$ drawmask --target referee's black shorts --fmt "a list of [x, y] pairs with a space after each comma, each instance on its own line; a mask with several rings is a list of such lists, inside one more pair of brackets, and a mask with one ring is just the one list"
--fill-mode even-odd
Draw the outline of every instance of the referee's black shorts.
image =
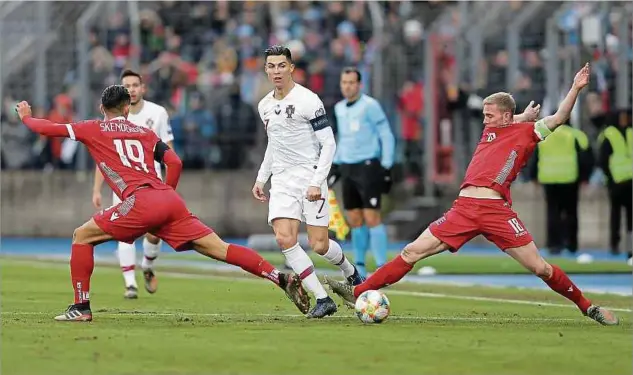
[[378, 159], [372, 159], [354, 164], [341, 164], [340, 169], [343, 188], [343, 192], [342, 196], [343, 202], [343, 208], [346, 210], [359, 209], [380, 209], [381, 203], [381, 197], [383, 189], [384, 172]]

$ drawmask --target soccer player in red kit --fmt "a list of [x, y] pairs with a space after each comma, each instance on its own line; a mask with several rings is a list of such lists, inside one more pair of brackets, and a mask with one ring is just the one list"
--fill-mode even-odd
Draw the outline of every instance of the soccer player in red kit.
[[[152, 233], [166, 242], [177, 251], [195, 249], [200, 254], [238, 266], [248, 272], [273, 282], [285, 291], [287, 295], [304, 314], [309, 311], [309, 298], [297, 275], [281, 273], [252, 249], [225, 242], [188, 210], [184, 201], [175, 190], [181, 173], [182, 164], [178, 156], [152, 131], [126, 121], [130, 105], [130, 95], [124, 86], [115, 85], [105, 88], [101, 98], [101, 111], [106, 119], [67, 124], [58, 124], [42, 119], [32, 118], [29, 104], [23, 101], [17, 105], [16, 110], [24, 124], [36, 133], [51, 137], [67, 137], [83, 143], [91, 154], [109, 186], [120, 197], [122, 202], [99, 212], [73, 232], [73, 237], [70, 262], [72, 285], [74, 289], [74, 303], [62, 314], [55, 317], [56, 321], [92, 321], [92, 315], [89, 298], [90, 280], [94, 266], [93, 246], [113, 240], [130, 243], [146, 233]], [[165, 182], [161, 181], [154, 167], [154, 160], [164, 163], [167, 167]]]
[[455, 252], [468, 241], [478, 235], [484, 236], [534, 274], [543, 280], [551, 289], [575, 303], [583, 314], [604, 325], [618, 325], [618, 319], [611, 311], [592, 304], [560, 268], [547, 262], [542, 258], [527, 229], [511, 208], [510, 186], [528, 160], [537, 144], [568, 119], [580, 91], [589, 83], [590, 69], [587, 63], [575, 76], [572, 87], [560, 105], [556, 113], [535, 122], [517, 122], [514, 116], [515, 102], [511, 95], [506, 93], [495, 93], [484, 100], [483, 110], [485, 127], [480, 141], [468, 168], [458, 197], [449, 211], [442, 217], [433, 223], [413, 242], [405, 246], [401, 254], [379, 269], [363, 283], [355, 287], [326, 277], [327, 282], [335, 293], [339, 294], [347, 303], [352, 304], [360, 294], [368, 290], [376, 290], [395, 283], [408, 273], [416, 262], [433, 255], [449, 250]]

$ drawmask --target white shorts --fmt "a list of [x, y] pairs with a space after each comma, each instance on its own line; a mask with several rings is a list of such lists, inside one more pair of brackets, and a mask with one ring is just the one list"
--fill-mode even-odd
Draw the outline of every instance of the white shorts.
[[328, 227], [330, 214], [328, 200], [328, 190], [326, 181], [321, 185], [321, 199], [313, 202], [308, 201], [306, 196], [310, 181], [314, 173], [314, 169], [304, 166], [298, 166], [287, 169], [278, 174], [272, 176], [270, 193], [268, 222], [270, 226], [275, 218], [288, 218], [298, 220], [312, 226]]

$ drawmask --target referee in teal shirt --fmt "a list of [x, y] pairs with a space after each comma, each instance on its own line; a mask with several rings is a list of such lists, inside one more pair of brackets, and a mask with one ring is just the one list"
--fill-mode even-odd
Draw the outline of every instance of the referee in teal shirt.
[[355, 68], [346, 68], [341, 72], [340, 86], [344, 99], [336, 104], [334, 109], [337, 125], [337, 150], [328, 182], [331, 187], [340, 176], [343, 184], [343, 206], [351, 230], [355, 264], [362, 276], [366, 276], [365, 261], [365, 254], [368, 248], [372, 249], [377, 267], [386, 263], [388, 240], [386, 229], [382, 223], [380, 211], [381, 203], [381, 194], [388, 193], [391, 185], [391, 169], [394, 162], [395, 140], [388, 121], [380, 104], [375, 99], [360, 92], [361, 84], [361, 73]]

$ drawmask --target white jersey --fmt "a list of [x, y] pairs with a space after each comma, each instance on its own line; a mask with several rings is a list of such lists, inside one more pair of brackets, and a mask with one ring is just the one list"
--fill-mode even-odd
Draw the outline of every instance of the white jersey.
[[[143, 100], [143, 105], [141, 109], [138, 113], [134, 114], [130, 112], [127, 119], [135, 125], [151, 129], [164, 143], [172, 142], [174, 139], [171, 127], [169, 123], [169, 117], [165, 108], [148, 100]], [[161, 176], [161, 166], [159, 162], [155, 162], [155, 168], [160, 178]]]
[[257, 177], [257, 181], [266, 182], [271, 174], [275, 175], [295, 166], [303, 166], [311, 176], [308, 180], [310, 186], [321, 186], [328, 175], [336, 148], [334, 137], [328, 122], [322, 101], [315, 93], [297, 83], [283, 99], [279, 100], [274, 97], [274, 90], [265, 96], [259, 103], [258, 110], [268, 136], [268, 143], [265, 156]]

